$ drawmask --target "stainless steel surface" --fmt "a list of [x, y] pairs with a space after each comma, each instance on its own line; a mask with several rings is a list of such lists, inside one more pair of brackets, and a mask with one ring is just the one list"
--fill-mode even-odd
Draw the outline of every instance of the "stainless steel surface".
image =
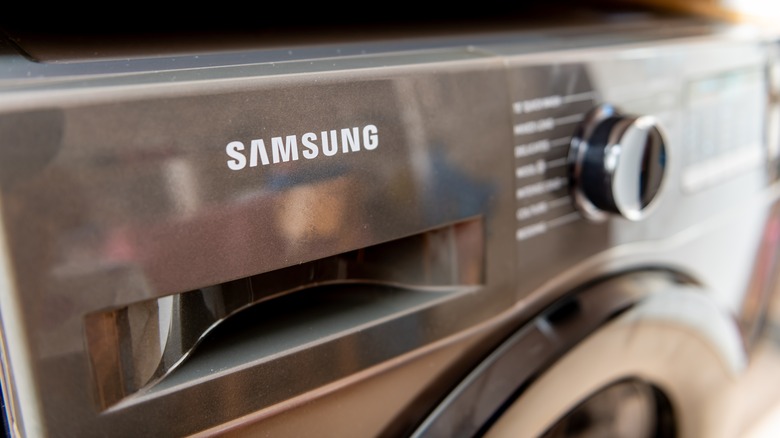
[[[3, 392], [13, 433], [22, 436], [254, 435], [407, 436], [489, 355], [565, 296], [626, 272], [684, 278], [726, 332], [697, 324], [701, 309], [681, 306], [690, 293], [670, 294], [675, 324], [693, 324], [691, 336], [647, 330], [647, 340], [634, 343], [642, 356], [703, 337], [716, 351], [702, 367], [725, 379], [748, 362], [777, 273], [777, 145], [769, 143], [770, 65], [778, 51], [775, 36], [720, 23], [643, 16], [574, 25], [418, 39], [366, 41], [320, 46], [264, 47], [155, 56], [26, 57], [7, 44], [0, 56], [0, 315], [2, 324]], [[569, 144], [588, 113], [602, 103], [662, 125], [668, 161], [660, 194], [636, 222], [614, 215], [596, 223], [579, 213], [569, 177]], [[603, 313], [587, 327], [595, 331], [611, 314], [614, 297], [654, 295], [658, 288], [621, 288], [593, 302]], [[566, 363], [567, 351], [613, 338], [599, 335], [559, 344], [554, 356]], [[684, 421], [696, 424], [711, 412], [693, 396]], [[529, 350], [523, 362], [534, 376], [553, 363]], [[628, 311], [614, 326], [661, 317]], [[549, 406], [547, 426], [566, 411]], [[637, 194], [637, 178], [629, 172], [632, 197]], [[643, 369], [626, 366], [623, 377]], [[736, 339], [728, 320], [738, 321]], [[691, 367], [679, 366], [681, 380]]]

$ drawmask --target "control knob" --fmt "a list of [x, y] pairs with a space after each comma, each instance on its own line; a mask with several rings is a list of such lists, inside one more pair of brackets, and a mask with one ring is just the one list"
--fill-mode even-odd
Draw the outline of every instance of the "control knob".
[[648, 208], [659, 193], [666, 168], [666, 151], [664, 137], [655, 118], [651, 116], [635, 116], [620, 114], [611, 105], [603, 104], [591, 111], [572, 138], [568, 161], [574, 202], [586, 217], [595, 220], [604, 220], [612, 213], [631, 220], [638, 220], [646, 215]]

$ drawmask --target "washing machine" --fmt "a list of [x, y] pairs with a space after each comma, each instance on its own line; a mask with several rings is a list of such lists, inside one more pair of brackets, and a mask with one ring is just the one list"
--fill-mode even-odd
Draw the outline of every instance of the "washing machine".
[[778, 92], [780, 81], [777, 34], [763, 27], [635, 9], [544, 16], [545, 20], [491, 22], [490, 26], [415, 26], [351, 30], [340, 34], [254, 36], [246, 33], [176, 37], [113, 33], [72, 44], [72, 36], [10, 29], [0, 43], [0, 316], [2, 324], [2, 383], [7, 435], [29, 437], [245, 436], [302, 437], [741, 437], [779, 397], [772, 377], [751, 377], [770, 321], [769, 303], [778, 285]]

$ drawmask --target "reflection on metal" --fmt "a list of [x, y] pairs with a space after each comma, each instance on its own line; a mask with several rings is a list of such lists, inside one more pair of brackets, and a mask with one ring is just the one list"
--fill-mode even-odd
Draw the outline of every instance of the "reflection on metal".
[[483, 283], [483, 225], [481, 219], [473, 219], [397, 240], [279, 270], [240, 279], [171, 296], [139, 302], [117, 309], [93, 313], [86, 317], [86, 334], [98, 389], [98, 397], [101, 407], [105, 408], [157, 381], [168, 374], [190, 355], [203, 338], [221, 322], [238, 311], [295, 291], [330, 284], [376, 284], [444, 294], [461, 290], [463, 286], [474, 286]]
[[745, 339], [751, 344], [757, 342], [767, 321], [768, 312], [770, 300], [780, 292], [780, 245], [780, 204], [775, 203], [772, 207], [764, 225], [761, 241], [755, 255], [754, 267], [743, 303], [739, 313], [739, 319]]
[[[319, 239], [332, 239], [351, 231], [357, 231], [345, 229], [346, 215], [349, 210], [350, 200], [359, 195], [353, 191], [352, 182], [349, 178], [341, 176], [311, 184], [297, 186], [290, 189], [287, 202], [281, 205], [275, 213], [278, 226], [281, 235], [294, 245], [308, 244]], [[324, 192], [329, 194], [327, 203], [318, 202]]]
[[601, 390], [570, 412], [543, 434], [542, 438], [594, 438], [601, 437], [624, 438], [646, 438], [676, 436], [673, 422], [664, 422], [661, 418], [671, 414], [668, 403], [659, 391], [643, 381], [634, 379], [615, 383]]

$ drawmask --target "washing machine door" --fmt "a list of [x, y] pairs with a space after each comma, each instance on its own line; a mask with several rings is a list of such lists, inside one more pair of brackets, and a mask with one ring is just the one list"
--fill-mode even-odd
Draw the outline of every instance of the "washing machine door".
[[570, 294], [518, 330], [478, 366], [442, 402], [415, 432], [416, 437], [671, 437], [734, 436], [722, 419], [728, 418], [727, 386], [746, 365], [745, 349], [736, 321], [707, 297], [706, 291], [692, 282], [668, 272], [637, 272], [608, 279]]

